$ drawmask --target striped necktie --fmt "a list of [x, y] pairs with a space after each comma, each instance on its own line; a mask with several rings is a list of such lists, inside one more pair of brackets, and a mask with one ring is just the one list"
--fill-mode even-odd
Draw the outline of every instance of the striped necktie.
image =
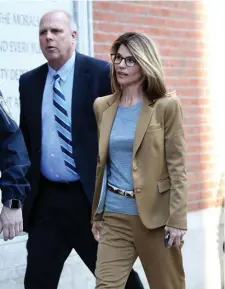
[[61, 150], [63, 154], [64, 162], [67, 169], [74, 174], [74, 173], [78, 173], [77, 172], [75, 164], [73, 157], [72, 139], [71, 130], [71, 124], [70, 120], [68, 116], [67, 106], [65, 97], [61, 88], [60, 82], [60, 78], [59, 74], [54, 75], [53, 94], [53, 103], [55, 110], [55, 117], [56, 127], [60, 142]]

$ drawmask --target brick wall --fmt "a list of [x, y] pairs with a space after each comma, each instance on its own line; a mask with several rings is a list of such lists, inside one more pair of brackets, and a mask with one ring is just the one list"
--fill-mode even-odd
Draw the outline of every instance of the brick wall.
[[94, 48], [95, 56], [104, 59], [109, 60], [109, 53], [112, 42], [119, 34], [128, 31], [137, 31], [146, 33], [154, 40], [160, 51], [165, 69], [166, 81], [169, 88], [175, 88], [181, 99], [184, 108], [186, 139], [188, 144], [187, 155], [187, 166], [189, 182], [189, 210], [197, 210], [212, 206], [217, 206], [222, 203], [223, 193], [225, 189], [224, 182], [224, 174], [220, 174], [217, 178], [214, 177], [216, 168], [213, 140], [213, 128], [211, 124], [210, 117], [211, 113], [210, 106], [211, 93], [209, 92], [207, 66], [207, 50], [205, 38], [207, 15], [202, 3], [194, 1], [134, 1], [136, 2], [124, 1], [120, 2], [114, 1], [93, 1], [94, 41]]

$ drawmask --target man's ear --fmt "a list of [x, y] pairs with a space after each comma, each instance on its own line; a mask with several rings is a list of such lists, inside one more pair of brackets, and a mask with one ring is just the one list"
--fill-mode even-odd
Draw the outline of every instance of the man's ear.
[[72, 34], [73, 42], [74, 44], [77, 38], [77, 31], [73, 31]]

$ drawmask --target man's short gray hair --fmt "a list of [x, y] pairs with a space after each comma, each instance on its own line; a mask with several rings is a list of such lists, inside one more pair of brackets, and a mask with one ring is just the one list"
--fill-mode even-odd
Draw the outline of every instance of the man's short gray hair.
[[45, 13], [42, 17], [40, 21], [41, 21], [43, 17], [47, 14], [52, 13], [58, 13], [56, 12], [62, 13], [67, 17], [69, 22], [69, 26], [71, 30], [71, 32], [73, 31], [77, 31], [77, 25], [73, 17], [69, 12], [62, 10], [52, 10], [52, 11]]

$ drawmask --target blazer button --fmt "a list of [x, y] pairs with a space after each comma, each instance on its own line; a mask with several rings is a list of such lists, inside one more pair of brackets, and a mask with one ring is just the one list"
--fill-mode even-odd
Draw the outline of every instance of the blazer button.
[[40, 153], [40, 149], [38, 149], [37, 152]]
[[137, 189], [136, 192], [139, 193], [142, 191], [139, 189]]
[[137, 171], [137, 167], [135, 165], [133, 168], [133, 171]]

